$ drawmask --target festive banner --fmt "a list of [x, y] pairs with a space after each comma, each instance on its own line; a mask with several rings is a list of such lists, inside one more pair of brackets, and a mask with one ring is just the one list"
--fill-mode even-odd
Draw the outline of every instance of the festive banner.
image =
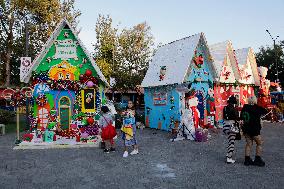
[[20, 72], [20, 81], [22, 82], [29, 72], [32, 66], [31, 57], [21, 57]]

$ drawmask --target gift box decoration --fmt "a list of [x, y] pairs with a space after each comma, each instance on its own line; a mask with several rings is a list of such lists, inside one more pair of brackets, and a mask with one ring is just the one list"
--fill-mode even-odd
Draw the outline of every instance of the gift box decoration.
[[53, 141], [54, 133], [53, 131], [45, 131], [44, 134], [44, 141], [47, 142], [52, 142]]

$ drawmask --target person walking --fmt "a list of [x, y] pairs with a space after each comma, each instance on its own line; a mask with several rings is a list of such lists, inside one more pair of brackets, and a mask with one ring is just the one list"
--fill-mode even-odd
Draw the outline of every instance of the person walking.
[[239, 115], [238, 111], [236, 108], [237, 101], [236, 97], [232, 96], [228, 99], [227, 104], [228, 102], [227, 106], [224, 107], [223, 112], [224, 124], [223, 131], [227, 136], [228, 134], [228, 141], [227, 154], [227, 158], [226, 162], [230, 164], [231, 163], [235, 163], [235, 160], [233, 160], [233, 156], [235, 149], [235, 143], [236, 137], [239, 133], [240, 135], [240, 129], [238, 125]]
[[139, 153], [138, 151], [138, 147], [136, 137], [136, 127], [135, 114], [136, 114], [133, 102], [129, 100], [128, 105], [126, 111], [122, 112], [123, 120], [123, 125], [121, 129], [122, 133], [122, 138], [124, 141], [124, 150], [123, 157], [128, 157], [128, 147], [133, 145], [134, 149], [130, 154], [133, 155], [135, 155]]
[[[255, 96], [253, 96], [248, 99], [248, 104], [245, 104], [241, 112], [241, 117], [243, 121], [243, 124], [242, 129], [246, 140], [245, 151], [245, 158], [244, 165], [249, 166], [247, 165], [265, 166], [265, 163], [261, 157], [263, 141], [260, 133], [261, 129], [261, 117], [269, 112], [266, 109], [262, 107], [257, 105], [257, 100]], [[250, 155], [253, 144], [253, 140], [256, 144], [256, 152], [254, 161], [251, 159]]]

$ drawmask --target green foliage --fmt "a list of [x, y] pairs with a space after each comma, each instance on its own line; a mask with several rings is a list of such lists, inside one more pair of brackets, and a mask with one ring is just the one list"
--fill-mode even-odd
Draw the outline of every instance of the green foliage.
[[129, 89], [134, 90], [138, 84], [140, 85], [145, 75], [148, 68], [149, 63], [152, 56], [154, 43], [153, 42], [153, 37], [150, 31], [150, 26], [148, 26], [146, 22], [144, 22], [133, 27], [129, 29], [123, 29], [121, 33], [118, 38], [119, 43], [119, 47], [115, 58], [117, 63], [114, 68], [115, 70], [114, 76], [116, 80], [116, 87], [122, 90], [127, 90]]
[[97, 19], [96, 28], [95, 27], [97, 41], [94, 45], [95, 52], [94, 54], [96, 61], [97, 64], [108, 81], [111, 76], [113, 71], [111, 65], [115, 64], [114, 63], [114, 51], [116, 51], [117, 44], [117, 29], [112, 26], [112, 19], [108, 16], [99, 15], [99, 18]]
[[[276, 79], [276, 74], [278, 69], [278, 77], [280, 81], [282, 88], [284, 85], [284, 53], [282, 47], [279, 45], [275, 45], [275, 49], [270, 47], [262, 47], [260, 48], [260, 52], [256, 54], [256, 59], [258, 67], [259, 66], [263, 66], [268, 68], [267, 78], [272, 81], [274, 82]], [[277, 58], [277, 69], [275, 63], [276, 61]], [[284, 45], [284, 41], [282, 41], [281, 44]]]
[[0, 121], [1, 119], [0, 123], [5, 124], [6, 124], [12, 121], [15, 116], [15, 112], [10, 111], [6, 110], [0, 109]]
[[1, 66], [0, 73], [0, 85], [10, 86], [10, 84], [15, 84], [19, 83], [19, 73], [20, 57], [25, 56], [25, 46], [26, 38], [25, 34], [27, 30], [29, 34], [29, 46], [28, 55], [33, 58], [40, 50], [60, 20], [64, 17], [66, 17], [74, 27], [78, 24], [76, 20], [81, 13], [77, 10], [74, 9], [74, 0], [17, 0], [1, 0], [0, 15], [0, 62]]
[[119, 34], [117, 28], [112, 27], [112, 20], [109, 16], [105, 16], [99, 15], [96, 27], [97, 40], [95, 46], [95, 55], [96, 62], [102, 71], [106, 78], [115, 78], [116, 82], [113, 88], [120, 90], [134, 90], [138, 84], [139, 86], [143, 79], [148, 68], [149, 62], [151, 57], [153, 53], [153, 37], [150, 31], [150, 27], [148, 26], [146, 22], [137, 25], [129, 29], [125, 28]]

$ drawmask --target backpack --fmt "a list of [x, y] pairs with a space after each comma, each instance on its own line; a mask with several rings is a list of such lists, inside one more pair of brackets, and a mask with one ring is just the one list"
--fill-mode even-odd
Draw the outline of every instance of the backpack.
[[236, 118], [235, 113], [235, 109], [233, 107], [225, 106], [223, 112], [223, 118], [226, 120], [235, 120]]

